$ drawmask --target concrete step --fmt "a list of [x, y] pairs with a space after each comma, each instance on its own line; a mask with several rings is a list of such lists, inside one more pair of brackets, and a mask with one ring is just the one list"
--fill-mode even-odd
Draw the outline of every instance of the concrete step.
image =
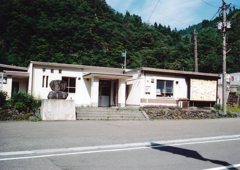
[[127, 114], [125, 115], [132, 114], [142, 114], [142, 112], [83, 112], [77, 111], [77, 114], [110, 114], [114, 115], [112, 114], [122, 115]]
[[77, 115], [77, 117], [107, 117], [105, 118], [110, 117], [114, 118], [117, 117], [126, 117], [126, 118], [130, 117], [135, 118], [133, 117], [144, 118], [146, 117], [139, 115]]
[[145, 117], [144, 119], [142, 118], [116, 118], [118, 119], [114, 118], [77, 118], [77, 120], [87, 120], [85, 121], [90, 120], [96, 120], [101, 121], [102, 120], [107, 121], [105, 120], [110, 121], [117, 121], [121, 120], [128, 121], [129, 120], [130, 121], [134, 120], [139, 121], [146, 121]]
[[106, 107], [88, 107], [90, 108], [86, 107], [76, 107], [77, 112], [78, 110], [82, 110], [97, 111], [139, 111], [139, 108], [120, 108]]
[[147, 120], [141, 111], [139, 111], [139, 108], [122, 108], [116, 109], [118, 108], [104, 107], [93, 108], [89, 107], [79, 107], [77, 108], [76, 109], [77, 115], [77, 119], [80, 120]]

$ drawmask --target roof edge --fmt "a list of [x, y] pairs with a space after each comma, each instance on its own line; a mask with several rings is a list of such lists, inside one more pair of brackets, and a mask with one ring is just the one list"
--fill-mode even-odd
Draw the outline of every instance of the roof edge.
[[26, 67], [12, 66], [13, 65], [0, 64], [0, 68], [1, 66], [7, 68], [8, 68], [21, 70], [28, 71], [28, 68]]
[[78, 68], [82, 69], [80, 68], [85, 69], [83, 68], [90, 69], [102, 69], [111, 70], [122, 71], [123, 73], [124, 69], [117, 68], [107, 67], [96, 66], [80, 65], [67, 64], [63, 63], [55, 63], [45, 62], [31, 61], [32, 64], [36, 65], [51, 66], [58, 67], [73, 68]]
[[163, 69], [151, 68], [145, 67], [141, 67], [141, 70], [144, 71], [155, 72], [159, 72], [173, 74], [189, 75], [196, 76], [201, 76], [212, 77], [219, 78], [221, 77], [217, 74], [207, 73], [199, 72], [183, 71], [173, 70]]

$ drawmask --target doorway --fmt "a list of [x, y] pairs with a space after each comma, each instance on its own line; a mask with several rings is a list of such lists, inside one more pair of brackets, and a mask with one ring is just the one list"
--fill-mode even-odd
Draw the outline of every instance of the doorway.
[[111, 81], [101, 80], [99, 80], [99, 90], [98, 105], [100, 107], [110, 107], [110, 95], [111, 85]]
[[13, 94], [14, 93], [18, 93], [19, 91], [19, 82], [12, 82], [12, 96]]

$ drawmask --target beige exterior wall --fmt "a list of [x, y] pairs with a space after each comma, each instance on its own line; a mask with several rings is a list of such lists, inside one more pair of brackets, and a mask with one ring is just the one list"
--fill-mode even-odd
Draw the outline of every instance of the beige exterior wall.
[[[97, 107], [98, 105], [98, 96], [99, 80], [101, 80], [102, 79], [97, 77], [91, 78], [83, 78], [84, 75], [90, 73], [96, 73], [117, 74], [122, 74], [122, 72], [120, 71], [113, 72], [113, 71], [109, 72], [108, 70], [100, 69], [74, 69], [68, 68], [39, 66], [34, 66], [33, 69], [33, 74], [32, 79], [33, 77], [32, 94], [36, 97], [38, 97], [42, 99], [47, 99], [48, 94], [51, 90], [49, 83], [53, 80], [62, 80], [62, 77], [67, 77], [76, 78], [76, 89], [75, 93], [69, 93], [67, 100], [71, 100], [71, 99], [75, 101], [76, 106], [92, 106]], [[125, 103], [126, 102], [122, 100], [125, 98], [125, 88], [121, 85], [126, 83], [124, 79], [124, 83], [119, 84], [121, 88], [120, 92], [123, 97], [120, 97], [120, 101]], [[46, 87], [46, 78], [48, 75], [48, 87]], [[45, 76], [44, 84], [44, 88], [43, 85], [43, 76]], [[60, 74], [58, 69], [62, 69], [62, 73]], [[54, 69], [54, 73], [51, 73], [51, 69]], [[43, 72], [43, 68], [45, 68], [45, 72]]]
[[12, 88], [12, 78], [13, 77], [9, 76], [7, 78], [7, 83], [5, 84], [3, 84], [3, 91], [7, 92], [8, 96], [8, 100], [11, 96]]
[[[147, 105], [160, 105], [177, 106], [177, 102], [176, 101], [180, 98], [187, 98], [188, 90], [187, 92], [188, 88], [187, 82], [185, 77], [170, 75], [163, 75], [156, 73], [145, 73], [139, 74], [141, 73], [133, 73], [135, 80], [134, 80], [127, 82], [128, 85], [130, 89], [128, 92], [128, 95], [126, 103], [128, 105], [138, 105], [142, 106]], [[173, 96], [171, 97], [157, 97], [157, 80], [168, 80], [173, 81]], [[149, 90], [145, 91], [147, 86]], [[152, 81], [153, 78], [153, 83]]]

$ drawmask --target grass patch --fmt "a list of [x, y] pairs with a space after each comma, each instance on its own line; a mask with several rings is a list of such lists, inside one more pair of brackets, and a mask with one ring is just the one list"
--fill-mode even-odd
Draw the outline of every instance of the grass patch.
[[240, 112], [240, 106], [235, 104], [232, 105], [234, 106], [227, 105], [227, 112], [232, 112], [230, 113], [235, 112]]

